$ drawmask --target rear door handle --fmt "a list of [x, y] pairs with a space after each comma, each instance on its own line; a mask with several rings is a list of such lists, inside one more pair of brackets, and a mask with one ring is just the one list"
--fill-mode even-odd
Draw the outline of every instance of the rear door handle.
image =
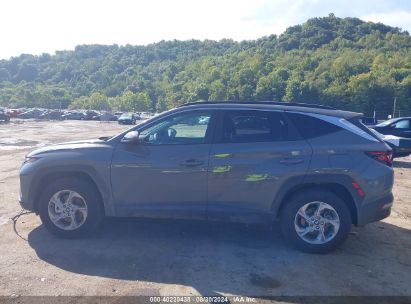
[[281, 164], [299, 164], [303, 162], [305, 160], [301, 159], [287, 158], [283, 159], [279, 161]]
[[180, 165], [188, 167], [194, 167], [199, 166], [203, 164], [204, 164], [204, 162], [199, 160], [193, 159], [189, 159], [185, 161]]

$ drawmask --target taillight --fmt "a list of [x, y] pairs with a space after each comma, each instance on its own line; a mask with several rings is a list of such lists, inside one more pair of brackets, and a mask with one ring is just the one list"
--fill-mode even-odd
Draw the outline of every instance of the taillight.
[[392, 151], [369, 151], [371, 152], [366, 152], [367, 155], [376, 160], [389, 166], [392, 166]]

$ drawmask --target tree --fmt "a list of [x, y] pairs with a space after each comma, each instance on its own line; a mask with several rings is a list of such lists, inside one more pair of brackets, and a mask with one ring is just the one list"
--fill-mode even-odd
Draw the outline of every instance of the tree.
[[103, 110], [110, 110], [111, 108], [108, 102], [108, 99], [106, 95], [102, 93], [98, 92], [94, 92], [89, 98], [89, 105], [88, 109]]
[[363, 21], [357, 18], [339, 18], [332, 14], [326, 17], [309, 19], [305, 23], [287, 28], [285, 32], [278, 36], [273, 35], [252, 41], [237, 42], [230, 40], [213, 41], [209, 40], [163, 41], [146, 46], [88, 45], [77, 46], [74, 51], [57, 51], [55, 55], [44, 54], [37, 56], [24, 54], [7, 60], [0, 60], [0, 103], [5, 106], [94, 108], [99, 109], [121, 109], [125, 111], [164, 110], [189, 101], [206, 100], [267, 100], [321, 103], [348, 110], [387, 112], [391, 108], [394, 95], [400, 105], [409, 106], [411, 102], [410, 80], [411, 74], [411, 38], [409, 33], [397, 28]]
[[104, 110], [106, 111], [111, 110], [111, 106], [108, 102], [108, 100], [107, 96], [102, 93], [98, 92], [94, 92], [91, 96], [87, 97], [83, 96], [77, 98], [70, 104], [70, 108], [73, 109], [87, 109], [100, 110]]
[[4, 82], [9, 81], [11, 77], [10, 78], [10, 74], [9, 71], [5, 68], [0, 68], [0, 82]]
[[117, 109], [123, 111], [129, 112], [142, 111], [146, 111], [150, 110], [151, 106], [151, 101], [149, 96], [147, 92], [142, 92], [134, 93], [130, 91], [125, 91], [122, 95], [115, 99], [114, 98], [115, 104], [112, 105]]

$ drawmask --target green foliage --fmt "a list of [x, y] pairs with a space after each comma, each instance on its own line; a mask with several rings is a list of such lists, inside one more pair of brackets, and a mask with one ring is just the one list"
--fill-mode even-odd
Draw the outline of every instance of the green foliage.
[[151, 101], [149, 96], [147, 92], [142, 92], [134, 93], [128, 90], [121, 95], [117, 97], [110, 100], [110, 104], [113, 109], [118, 110], [129, 112], [142, 111], [146, 111], [150, 110], [151, 106]]
[[110, 104], [109, 104], [107, 96], [105, 94], [98, 92], [93, 92], [90, 97], [82, 96], [78, 98], [77, 98], [71, 103], [69, 107], [72, 109], [82, 109], [107, 110], [111, 110]]
[[231, 40], [209, 41], [164, 41], [146, 46], [88, 45], [77, 46], [74, 51], [60, 51], [53, 55], [43, 54], [39, 56], [23, 55], [6, 60], [0, 60], [0, 104], [5, 106], [62, 107], [129, 111], [164, 110], [186, 102], [200, 100], [222, 101], [227, 100], [257, 100], [318, 103], [371, 114], [373, 110], [382, 111], [391, 110], [392, 100], [397, 96], [397, 104], [404, 108], [411, 108], [411, 38], [408, 33], [385, 25], [362, 21], [356, 18], [338, 18], [332, 14], [323, 18], [314, 18], [301, 25], [290, 27], [280, 36], [273, 35], [253, 41], [235, 42]]

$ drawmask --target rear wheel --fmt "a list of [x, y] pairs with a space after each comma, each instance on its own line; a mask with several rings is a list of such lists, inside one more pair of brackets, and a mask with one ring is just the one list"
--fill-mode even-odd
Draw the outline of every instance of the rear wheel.
[[317, 190], [313, 189], [300, 192], [293, 196], [286, 204], [282, 210], [281, 217], [281, 228], [282, 234], [286, 241], [292, 246], [304, 252], [317, 253], [325, 253], [336, 249], [347, 237], [352, 224], [349, 210], [345, 202], [333, 193], [319, 189]]
[[43, 192], [40, 198], [39, 207], [40, 218], [47, 229], [57, 236], [71, 238], [85, 236], [94, 230], [102, 220], [104, 212], [99, 200], [99, 196], [93, 184], [78, 179], [70, 178], [65, 178], [57, 180], [48, 186]]

